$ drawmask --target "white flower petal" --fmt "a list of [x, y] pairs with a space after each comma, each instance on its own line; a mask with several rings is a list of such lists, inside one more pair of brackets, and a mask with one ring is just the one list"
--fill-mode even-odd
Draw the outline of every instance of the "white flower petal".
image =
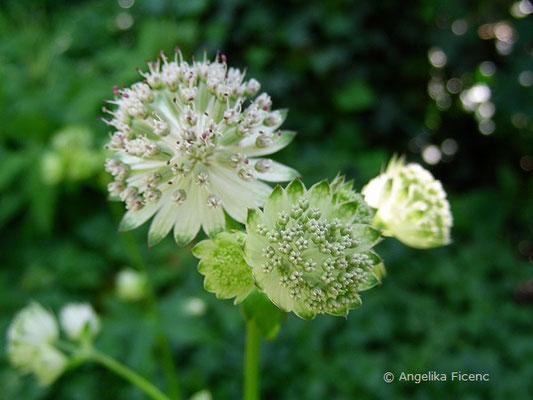
[[262, 156], [274, 153], [282, 149], [292, 142], [297, 132], [289, 131], [282, 131], [280, 135], [274, 134], [273, 141], [269, 146], [262, 148], [256, 146], [255, 141], [255, 136], [251, 136], [241, 140], [238, 144], [228, 147], [228, 151], [235, 153], [242, 153], [250, 157]]
[[[271, 182], [280, 182], [289, 181], [295, 178], [300, 176], [299, 172], [292, 168], [276, 162], [271, 160], [269, 160], [271, 164], [267, 172], [256, 172], [259, 179], [264, 181]], [[250, 159], [250, 164], [254, 166], [258, 162], [262, 159]]]
[[218, 233], [224, 230], [225, 226], [225, 218], [223, 210], [222, 205], [215, 207], [210, 207], [206, 205], [204, 199], [204, 205], [201, 205], [202, 215], [202, 227], [205, 233], [210, 237], [214, 237]]
[[234, 171], [221, 166], [209, 170], [212, 185], [216, 195], [220, 197], [223, 205], [230, 216], [239, 222], [245, 223], [248, 208], [262, 207], [272, 190], [272, 188], [263, 182], [257, 181], [246, 182], [237, 177]]
[[149, 248], [160, 242], [170, 231], [174, 225], [175, 221], [175, 217], [174, 213], [177, 206], [171, 201], [170, 196], [166, 196], [164, 201], [164, 205], [159, 209], [152, 222], [148, 234], [148, 242]]
[[119, 225], [119, 231], [126, 231], [134, 229], [140, 226], [155, 214], [161, 205], [161, 201], [156, 202], [148, 204], [143, 207], [139, 210], [128, 210], [124, 215]]
[[187, 198], [183, 204], [177, 206], [175, 223], [174, 228], [174, 238], [178, 245], [185, 245], [192, 241], [200, 229], [201, 221], [201, 216], [199, 212], [198, 202], [199, 198], [198, 193], [198, 187], [194, 184], [190, 184], [187, 192]]

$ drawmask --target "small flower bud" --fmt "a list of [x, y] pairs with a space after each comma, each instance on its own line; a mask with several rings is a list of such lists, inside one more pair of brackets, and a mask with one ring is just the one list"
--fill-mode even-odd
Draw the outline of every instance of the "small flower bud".
[[172, 193], [172, 201], [178, 205], [180, 205], [184, 203], [187, 197], [186, 194], [185, 190], [181, 189], [177, 190]]
[[271, 113], [264, 119], [264, 125], [269, 126], [277, 126], [281, 124], [282, 120], [281, 113], [280, 115], [279, 111], [275, 111]]
[[272, 140], [271, 138], [264, 135], [258, 135], [256, 139], [256, 146], [260, 148], [265, 148], [271, 145], [272, 144]]
[[259, 91], [261, 87], [260, 83], [256, 80], [253, 78], [246, 83], [246, 87], [245, 91], [246, 95], [252, 97], [256, 95]]
[[184, 87], [180, 89], [180, 96], [182, 100], [186, 103], [190, 103], [194, 101], [196, 97], [197, 93], [197, 91], [196, 87]]
[[134, 302], [142, 299], [146, 297], [148, 288], [148, 281], [145, 275], [130, 268], [127, 268], [120, 271], [116, 278], [116, 282], [115, 283], [117, 296], [122, 300], [128, 302]]
[[272, 161], [268, 159], [264, 159], [259, 161], [255, 164], [255, 168], [258, 172], [263, 173], [269, 171], [272, 165]]
[[100, 323], [99, 318], [89, 304], [85, 303], [72, 303], [63, 307], [60, 313], [60, 320], [62, 328], [70, 339], [75, 340], [81, 340], [84, 338], [92, 338], [98, 334], [100, 330]]
[[385, 236], [393, 236], [407, 245], [417, 248], [426, 248], [446, 245], [450, 243], [450, 229], [452, 225], [452, 216], [445, 192], [440, 182], [418, 164], [405, 164], [403, 159], [392, 158], [385, 172], [372, 180], [363, 188], [363, 194], [367, 203], [377, 209], [374, 219], [374, 225], [382, 229]]
[[255, 99], [255, 103], [258, 107], [258, 108], [266, 111], [267, 110], [271, 108], [272, 102], [270, 97], [267, 93], [263, 93]]

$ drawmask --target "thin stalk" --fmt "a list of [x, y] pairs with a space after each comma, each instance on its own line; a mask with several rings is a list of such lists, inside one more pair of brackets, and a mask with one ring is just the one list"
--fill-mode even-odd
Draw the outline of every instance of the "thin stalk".
[[244, 365], [244, 400], [259, 400], [259, 371], [260, 349], [260, 345], [261, 335], [259, 329], [253, 320], [246, 322], [246, 341]]
[[[121, 237], [131, 263], [140, 271], [144, 273], [148, 277], [147, 297], [148, 303], [156, 322], [157, 328], [157, 343], [162, 359], [162, 366], [165, 377], [167, 389], [172, 400], [181, 400], [181, 393], [177, 368], [173, 356], [173, 352], [167, 337], [161, 327], [161, 319], [157, 303], [157, 297], [151, 280], [151, 276], [145, 263], [143, 257], [131, 232], [121, 232]], [[112, 213], [117, 221], [120, 221], [121, 215], [118, 205], [114, 203], [110, 205]]]
[[153, 400], [172, 400], [168, 396], [161, 392], [159, 389], [146, 379], [127, 367], [116, 360], [106, 355], [95, 350], [91, 350], [91, 351], [86, 358], [100, 364], [128, 381], [137, 387]]

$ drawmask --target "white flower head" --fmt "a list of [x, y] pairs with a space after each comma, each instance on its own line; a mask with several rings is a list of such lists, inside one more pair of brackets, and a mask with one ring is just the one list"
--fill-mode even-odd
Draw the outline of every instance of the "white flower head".
[[18, 313], [9, 327], [7, 337], [7, 354], [11, 363], [25, 373], [34, 373], [42, 385], [49, 385], [58, 378], [64, 371], [68, 361], [67, 357], [54, 346], [54, 341], [58, 339], [59, 331], [55, 317], [38, 303], [33, 302]]
[[130, 268], [125, 268], [118, 273], [116, 280], [116, 292], [119, 298], [125, 301], [137, 301], [145, 297], [147, 293], [147, 288], [148, 282], [146, 276], [143, 274]]
[[295, 170], [262, 157], [276, 152], [290, 143], [296, 133], [278, 129], [287, 115], [285, 110], [271, 110], [272, 102], [266, 92], [259, 95], [260, 85], [255, 79], [244, 81], [244, 72], [227, 66], [225, 56], [217, 56], [214, 61], [185, 62], [179, 50], [172, 61], [161, 54], [161, 59], [149, 64], [149, 72], [141, 73], [146, 81], [136, 83], [129, 88], [115, 89], [115, 100], [109, 101], [118, 107], [110, 112], [112, 119], [105, 121], [115, 130], [107, 147], [115, 153], [106, 163], [106, 168], [116, 179], [109, 187], [110, 194], [124, 201], [128, 210], [119, 226], [123, 230], [135, 229], [154, 215], [149, 232], [149, 245], [155, 245], [173, 229], [176, 242], [182, 246], [194, 238], [201, 227], [211, 237], [225, 229], [225, 211], [236, 220], [244, 224], [247, 209], [262, 206], [272, 189], [262, 181], [278, 182], [291, 180], [299, 174]]
[[445, 245], [450, 243], [450, 231], [453, 221], [452, 216], [446, 194], [440, 182], [433, 177], [429, 171], [414, 163], [406, 164], [402, 158], [392, 158], [384, 172], [372, 180], [364, 187], [362, 192], [367, 203], [376, 209], [376, 214], [374, 218], [374, 225], [382, 229], [384, 235], [394, 237], [409, 246], [417, 248], [427, 248]]
[[86, 303], [73, 303], [65, 305], [61, 310], [60, 317], [61, 327], [69, 338], [73, 340], [80, 340], [84, 338], [91, 338], [97, 335], [100, 330], [100, 321], [98, 316], [93, 309], [92, 306]]
[[324, 180], [307, 190], [301, 181], [295, 180], [284, 189], [276, 187], [265, 204], [264, 211], [257, 209], [249, 210], [246, 227], [247, 233], [244, 249], [245, 259], [251, 267], [255, 284], [275, 304], [284, 311], [292, 311], [301, 318], [312, 319], [319, 313], [341, 316], [347, 315], [349, 310], [361, 306], [360, 292], [379, 283], [383, 268], [382, 259], [371, 249], [380, 239], [380, 232], [368, 224], [368, 206], [359, 198], [338, 202], [345, 195], [338, 190], [343, 184], [337, 179], [333, 186]]

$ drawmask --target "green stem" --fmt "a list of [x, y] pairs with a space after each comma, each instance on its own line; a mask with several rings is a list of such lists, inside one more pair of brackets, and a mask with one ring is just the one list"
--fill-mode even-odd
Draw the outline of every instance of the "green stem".
[[259, 371], [260, 349], [260, 343], [261, 335], [259, 329], [253, 320], [246, 322], [246, 342], [244, 366], [244, 400], [259, 400]]
[[[139, 270], [145, 273], [148, 278], [147, 296], [149, 305], [155, 318], [157, 326], [157, 343], [163, 361], [162, 365], [168, 391], [172, 400], [179, 400], [181, 399], [177, 368], [174, 361], [172, 349], [166, 336], [161, 327], [161, 320], [158, 308], [156, 295], [150, 278], [150, 274], [146, 265], [143, 257], [131, 232], [122, 232], [121, 237], [131, 263]], [[119, 222], [122, 215], [117, 203], [110, 203], [112, 213]]]
[[91, 350], [91, 351], [86, 358], [102, 365], [131, 383], [137, 387], [153, 400], [172, 400], [163, 393], [155, 386], [143, 377], [138, 374], [116, 360], [106, 355], [95, 350]]

